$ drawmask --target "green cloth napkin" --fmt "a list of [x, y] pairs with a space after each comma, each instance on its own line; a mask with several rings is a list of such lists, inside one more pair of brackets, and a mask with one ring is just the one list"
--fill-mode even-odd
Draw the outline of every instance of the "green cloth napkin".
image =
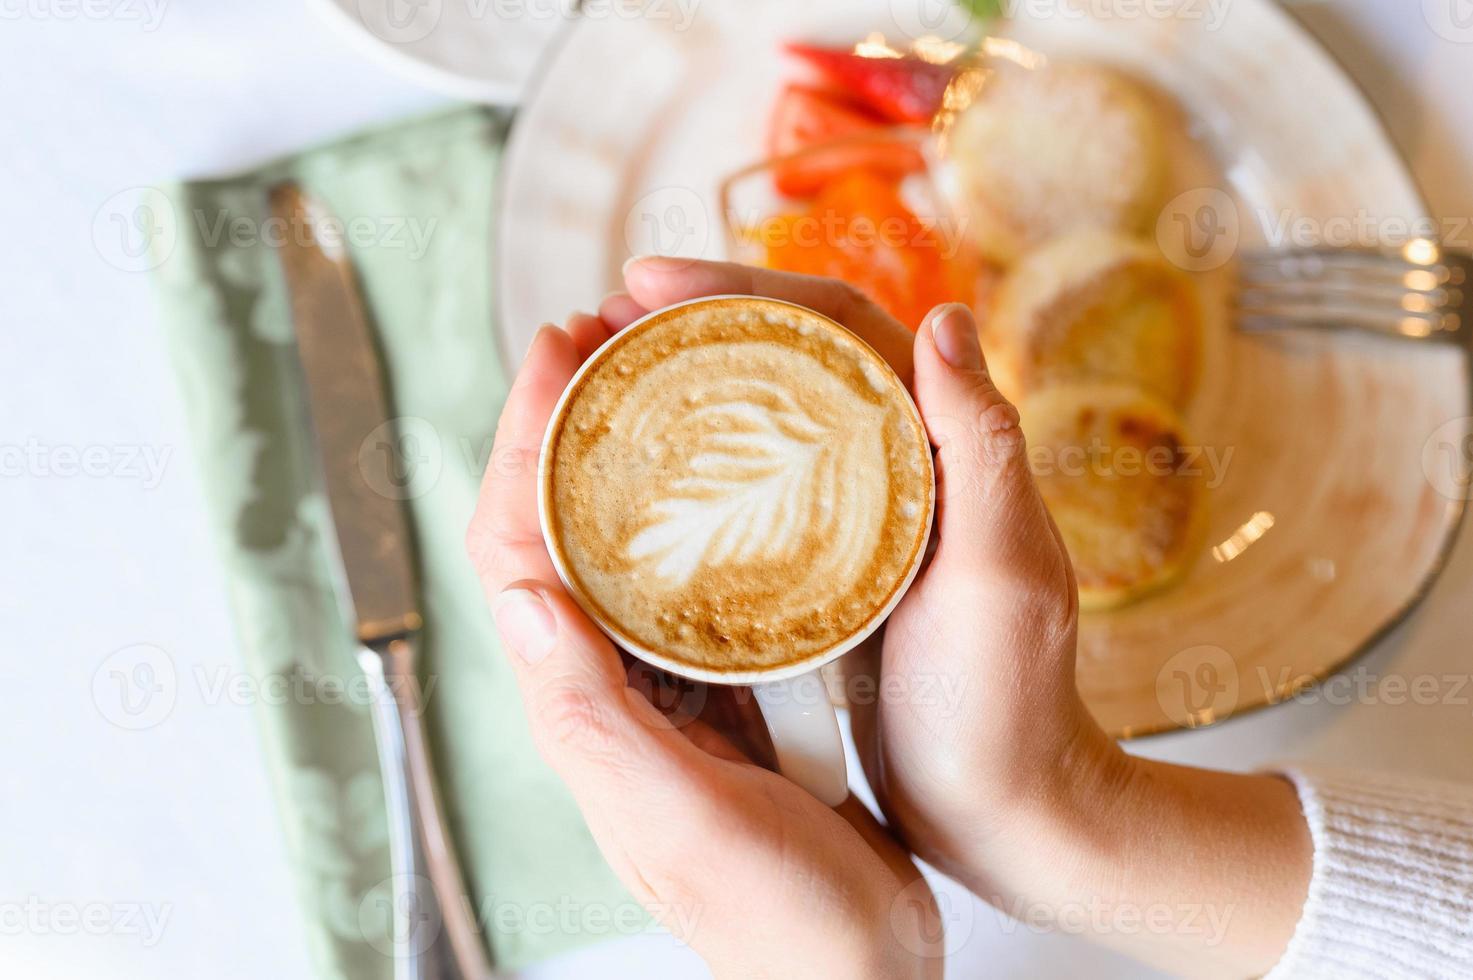
[[369, 714], [333, 580], [329, 515], [317, 481], [295, 342], [264, 192], [276, 181], [294, 178], [341, 220], [368, 309], [381, 341], [405, 448], [403, 495], [415, 530], [425, 620], [422, 684], [447, 813], [494, 962], [508, 969], [605, 934], [611, 921], [629, 923], [634, 902], [614, 881], [566, 792], [536, 757], [497, 635], [462, 544], [506, 388], [494, 338], [490, 289], [493, 188], [506, 121], [488, 110], [461, 109], [367, 133], [229, 179], [192, 182], [162, 189], [177, 234], [154, 236], [164, 319], [181, 382], [247, 670], [265, 692], [258, 713], [314, 957], [323, 976], [366, 980], [391, 976], [385, 901], [392, 890], [383, 799]]

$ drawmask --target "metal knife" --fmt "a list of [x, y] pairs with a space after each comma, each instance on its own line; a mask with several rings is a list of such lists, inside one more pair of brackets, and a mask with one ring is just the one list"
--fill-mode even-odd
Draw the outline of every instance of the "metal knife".
[[328, 213], [292, 182], [271, 189], [270, 210], [286, 229], [278, 252], [285, 277], [325, 488], [340, 555], [342, 593], [360, 645], [358, 660], [374, 695], [372, 713], [388, 813], [392, 873], [392, 937], [396, 980], [485, 980], [491, 972], [451, 839], [443, 819], [429, 753], [416, 666], [416, 647], [422, 622], [413, 567], [413, 543], [403, 506], [390, 490], [396, 486], [392, 454], [363, 447], [372, 433], [392, 433], [394, 420], [375, 338], [364, 310], [338, 224], [327, 226]]

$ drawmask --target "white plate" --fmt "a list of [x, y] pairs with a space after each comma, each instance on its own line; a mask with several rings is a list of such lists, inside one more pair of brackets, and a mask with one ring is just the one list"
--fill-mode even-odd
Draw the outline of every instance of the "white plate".
[[[1457, 487], [1423, 467], [1467, 432], [1468, 364], [1456, 351], [1342, 337], [1245, 338], [1222, 329], [1211, 342], [1202, 390], [1188, 420], [1202, 443], [1235, 454], [1211, 500], [1208, 547], [1180, 585], [1117, 613], [1088, 615], [1081, 624], [1080, 686], [1104, 726], [1121, 736], [1205, 723], [1275, 700], [1344, 663], [1408, 612], [1438, 569], [1463, 508]], [[923, 29], [896, 19], [916, 5], [882, 0], [798, 4], [790, 0], [705, 0], [683, 30], [673, 17], [579, 22], [555, 48], [515, 126], [503, 173], [497, 292], [506, 363], [517, 363], [538, 324], [593, 305], [616, 284], [623, 259], [640, 251], [720, 258], [725, 248], [715, 194], [722, 177], [761, 156], [768, 107], [789, 71], [777, 49], [784, 37], [817, 37], [847, 44], [875, 30], [901, 41]], [[1114, 17], [1108, 2], [1085, 5], [1094, 13], [1015, 21], [1008, 33], [1048, 55], [1118, 63], [1174, 94], [1192, 114], [1225, 170], [1235, 202], [1199, 192], [1222, 213], [1236, 208], [1243, 245], [1255, 245], [1283, 214], [1330, 234], [1384, 219], [1420, 219], [1426, 212], [1407, 172], [1360, 93], [1305, 31], [1269, 0], [1236, 0], [1216, 22], [1205, 3], [1183, 5], [1197, 17], [1124, 16], [1142, 5], [1123, 0]], [[960, 25], [947, 21], [937, 33], [955, 34]]]
[[544, 51], [561, 30], [573, 22], [576, 0], [312, 0], [312, 5], [323, 19], [364, 51], [423, 86], [455, 98], [501, 105], [517, 104]]

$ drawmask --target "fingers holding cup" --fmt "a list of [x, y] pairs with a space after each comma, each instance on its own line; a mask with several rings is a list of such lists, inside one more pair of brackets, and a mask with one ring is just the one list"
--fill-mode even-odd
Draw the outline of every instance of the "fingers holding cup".
[[526, 577], [550, 579], [554, 572], [542, 541], [537, 509], [537, 466], [541, 443], [552, 412], [581, 361], [574, 340], [563, 331], [546, 324], [536, 334], [505, 402], [474, 514], [466, 535], [466, 548], [490, 600], [510, 581]]

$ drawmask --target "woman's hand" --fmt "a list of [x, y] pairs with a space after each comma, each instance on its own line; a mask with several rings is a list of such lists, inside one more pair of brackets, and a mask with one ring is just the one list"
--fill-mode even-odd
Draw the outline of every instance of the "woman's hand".
[[1294, 790], [1286, 781], [1164, 765], [1128, 757], [1096, 724], [1078, 696], [1075, 680], [1077, 598], [1069, 559], [1032, 478], [1017, 412], [994, 386], [985, 365], [971, 312], [960, 306], [939, 306], [914, 335], [854, 290], [840, 283], [721, 264], [655, 259], [630, 263], [625, 274], [629, 293], [606, 300], [606, 312], [622, 315], [716, 293], [758, 293], [807, 305], [848, 326], [885, 356], [912, 389], [936, 451], [938, 478], [937, 544], [934, 555], [876, 640], [850, 656], [846, 667], [880, 676], [878, 704], [854, 697], [854, 729], [872, 785], [887, 815], [916, 853], [956, 877], [1005, 912], [1073, 930], [1180, 972], [1249, 975], [1269, 970], [1286, 946], [1306, 894], [1311, 846]]
[[853, 798], [834, 811], [751, 759], [763, 751], [760, 739], [740, 738], [742, 711], [727, 689], [711, 688], [699, 717], [667, 716], [634, 687], [621, 655], [561, 588], [540, 536], [536, 502], [536, 463], [540, 443], [555, 404], [583, 358], [644, 310], [626, 296], [606, 302], [603, 317], [574, 315], [565, 331], [545, 326], [534, 340], [502, 413], [492, 458], [467, 543], [512, 661], [536, 744], [545, 759], [569, 786], [601, 851], [627, 888], [722, 977], [840, 976], [862, 978], [939, 977], [942, 942], [933, 897], [906, 853]]

